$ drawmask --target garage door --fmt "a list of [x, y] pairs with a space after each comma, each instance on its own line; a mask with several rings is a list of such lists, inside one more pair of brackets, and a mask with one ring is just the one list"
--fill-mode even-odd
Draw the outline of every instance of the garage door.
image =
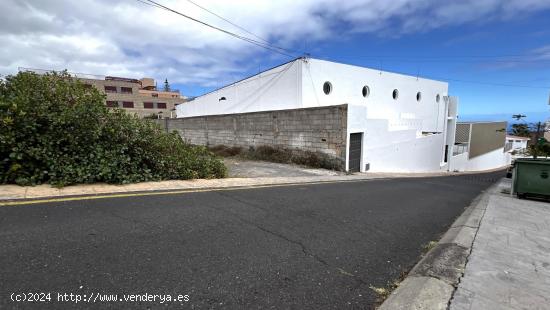
[[349, 159], [349, 168], [350, 172], [360, 172], [361, 158], [362, 137], [362, 133], [351, 133], [350, 136]]

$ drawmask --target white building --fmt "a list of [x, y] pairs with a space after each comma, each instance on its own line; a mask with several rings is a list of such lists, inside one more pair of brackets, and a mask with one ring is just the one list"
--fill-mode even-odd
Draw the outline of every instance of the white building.
[[[201, 96], [190, 102], [177, 106], [177, 117], [182, 118], [211, 115], [219, 115], [276, 110], [288, 110], [347, 104], [347, 139], [346, 170], [356, 171], [397, 172], [429, 172], [449, 170], [450, 151], [454, 145], [457, 107], [457, 99], [448, 96], [448, 84], [444, 82], [350, 65], [309, 58], [300, 58], [221, 88]], [[356, 146], [350, 150], [350, 144]]]
[[509, 148], [509, 151], [518, 153], [522, 153], [526, 151], [527, 149], [527, 144], [530, 139], [529, 137], [524, 137], [508, 135], [507, 134], [506, 139], [507, 148]]

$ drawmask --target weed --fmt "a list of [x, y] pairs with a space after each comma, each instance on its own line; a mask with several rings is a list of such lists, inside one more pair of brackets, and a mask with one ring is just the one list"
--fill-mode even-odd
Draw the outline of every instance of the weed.
[[438, 243], [437, 241], [431, 241], [429, 242], [423, 246], [423, 249], [426, 254], [428, 252], [435, 247]]
[[237, 156], [245, 159], [256, 160], [260, 160], [279, 163], [289, 163], [301, 165], [314, 168], [322, 168], [340, 171], [344, 170], [344, 164], [342, 160], [320, 152], [314, 152], [288, 148], [280, 146], [278, 147], [263, 145], [255, 147], [249, 147], [248, 151], [240, 147], [230, 147], [222, 145], [218, 145], [209, 148], [210, 151], [217, 155], [227, 157]]

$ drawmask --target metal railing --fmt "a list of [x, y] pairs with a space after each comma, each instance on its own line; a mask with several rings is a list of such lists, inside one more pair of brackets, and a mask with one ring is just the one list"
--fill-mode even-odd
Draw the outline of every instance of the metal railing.
[[508, 151], [512, 150], [513, 146], [513, 142], [506, 142], [504, 149], [504, 152], [508, 152]]
[[459, 155], [469, 151], [469, 144], [467, 143], [459, 143], [461, 144], [457, 144], [453, 145], [452, 151], [453, 156]]

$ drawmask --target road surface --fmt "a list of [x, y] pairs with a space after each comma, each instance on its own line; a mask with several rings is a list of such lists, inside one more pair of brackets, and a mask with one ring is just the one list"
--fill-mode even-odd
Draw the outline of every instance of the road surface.
[[[29, 205], [0, 207], [0, 309], [108, 309], [268, 309], [370, 309], [376, 304], [377, 295], [371, 287], [384, 287], [414, 265], [419, 259], [425, 244], [439, 238], [476, 196], [502, 176], [502, 172], [483, 174], [441, 177], [391, 179], [176, 194], [44, 203]], [[100, 301], [116, 293], [116, 302]]]

